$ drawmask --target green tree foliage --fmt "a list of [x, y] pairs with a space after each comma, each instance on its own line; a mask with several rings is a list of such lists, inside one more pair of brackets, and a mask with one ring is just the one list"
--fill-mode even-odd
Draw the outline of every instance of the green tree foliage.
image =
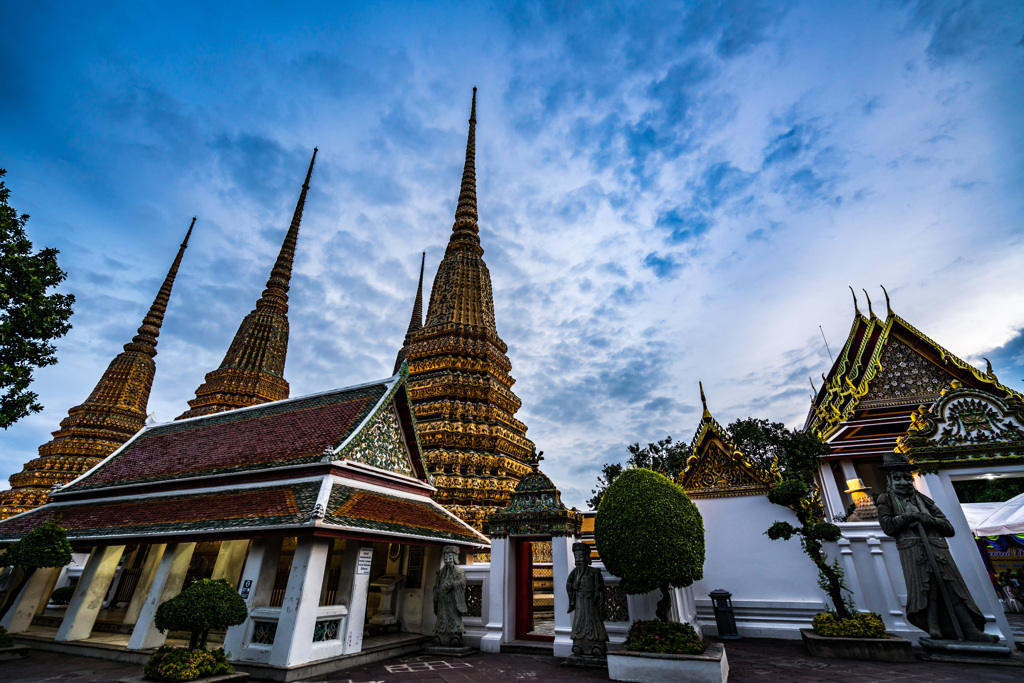
[[1002, 479], [983, 479], [952, 482], [960, 503], [993, 502], [1004, 502], [1024, 492], [1024, 477], [1015, 477]]
[[682, 470], [690, 453], [689, 445], [683, 442], [676, 442], [670, 435], [655, 443], [649, 443], [641, 449], [639, 442], [626, 447], [629, 455], [625, 465], [617, 463], [607, 463], [603, 465], [601, 474], [598, 479], [596, 488], [592, 489], [593, 497], [588, 500], [588, 506], [593, 510], [598, 510], [602, 497], [609, 486], [625, 469], [642, 468], [660, 472], [673, 481]]
[[72, 561], [72, 549], [67, 537], [66, 531], [60, 524], [58, 519], [50, 517], [43, 524], [28, 532], [18, 541], [9, 546], [0, 557], [0, 566], [19, 566], [27, 572], [40, 568], [50, 568], [63, 567]]
[[813, 561], [819, 572], [819, 585], [829, 596], [839, 617], [844, 619], [852, 616], [846, 596], [849, 592], [844, 583], [844, 575], [837, 561], [829, 562], [823, 548], [823, 543], [837, 541], [841, 535], [839, 527], [825, 520], [815, 476], [821, 457], [828, 453], [828, 445], [812, 433], [788, 430], [781, 424], [753, 418], [734, 422], [729, 428], [737, 444], [745, 454], [752, 454], [759, 458], [762, 466], [776, 457], [782, 479], [775, 484], [766, 497], [773, 503], [791, 509], [796, 513], [799, 525], [777, 520], [765, 533], [772, 540], [789, 540], [795, 536], [799, 537], [804, 551]]
[[22, 578], [8, 595], [2, 611], [0, 611], [0, 618], [6, 614], [36, 569], [64, 567], [72, 561], [72, 549], [67, 537], [66, 530], [60, 526], [59, 519], [51, 516], [41, 525], [30, 531], [6, 549], [0, 557], [0, 566], [16, 566], [23, 570]]
[[47, 290], [63, 281], [67, 275], [57, 264], [57, 250], [48, 247], [33, 254], [33, 246], [23, 230], [29, 215], [19, 215], [8, 203], [10, 192], [1, 180], [7, 171], [0, 168], [0, 393], [0, 427], [5, 429], [24, 416], [41, 410], [37, 394], [28, 390], [33, 378], [33, 369], [56, 363], [55, 348], [50, 342], [66, 334], [71, 327], [68, 320], [72, 313], [73, 295], [55, 293], [47, 294]]
[[620, 578], [620, 587], [628, 594], [644, 594], [656, 589], [663, 591], [657, 614], [663, 622], [668, 622], [669, 586], [686, 587], [702, 577], [705, 554], [703, 521], [699, 511], [682, 489], [662, 474], [641, 468], [632, 468], [625, 471], [615, 479], [604, 494], [595, 519], [595, 540], [599, 554], [609, 572]]
[[216, 580], [204, 579], [194, 582], [180, 594], [157, 607], [154, 622], [156, 628], [162, 632], [170, 630], [179, 631], [189, 631], [191, 635], [189, 649], [205, 648], [209, 630], [217, 630], [242, 623], [248, 614], [244, 599], [223, 579]]

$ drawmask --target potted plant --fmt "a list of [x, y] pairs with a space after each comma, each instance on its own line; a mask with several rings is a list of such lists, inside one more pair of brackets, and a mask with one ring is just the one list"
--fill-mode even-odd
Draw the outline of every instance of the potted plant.
[[703, 522], [700, 513], [681, 488], [663, 475], [643, 468], [634, 468], [619, 474], [603, 495], [595, 520], [595, 541], [601, 558], [609, 572], [620, 578], [620, 586], [626, 594], [645, 594], [658, 589], [661, 593], [654, 620], [636, 621], [631, 625], [624, 648], [611, 648], [608, 653], [609, 677], [613, 680], [636, 681], [670, 681], [713, 678], [726, 681], [728, 666], [721, 644], [706, 645], [690, 625], [670, 621], [670, 587], [688, 587], [702, 577], [705, 555]]
[[910, 641], [886, 633], [884, 622], [876, 613], [857, 613], [844, 580], [844, 573], [837, 560], [829, 561], [823, 543], [838, 541], [842, 534], [838, 526], [826, 521], [815, 477], [821, 457], [829, 453], [828, 445], [813, 433], [787, 430], [782, 424], [750, 419], [729, 426], [739, 446], [758, 452], [773, 452], [776, 458], [775, 483], [767, 496], [770, 502], [790, 509], [795, 513], [798, 524], [776, 520], [765, 533], [771, 540], [799, 538], [803, 549], [818, 569], [818, 584], [829, 596], [833, 608], [814, 617], [812, 629], [800, 629], [803, 640], [810, 654], [817, 656], [896, 661], [915, 661]]
[[242, 623], [247, 617], [247, 609], [244, 601], [227, 581], [204, 579], [195, 582], [178, 595], [157, 607], [154, 622], [156, 628], [163, 632], [172, 631], [190, 631], [190, 641], [188, 647], [161, 646], [151, 657], [144, 669], [145, 677], [157, 680], [193, 680], [204, 677], [234, 674], [234, 669], [228, 661], [228, 655], [222, 647], [210, 652], [205, 647], [210, 630], [217, 630]]

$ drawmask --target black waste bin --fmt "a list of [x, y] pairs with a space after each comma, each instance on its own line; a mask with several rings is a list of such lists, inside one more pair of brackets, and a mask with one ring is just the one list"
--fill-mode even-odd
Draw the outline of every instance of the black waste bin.
[[718, 638], [722, 639], [731, 640], [740, 639], [736, 625], [734, 612], [731, 600], [731, 593], [722, 589], [718, 589], [709, 593], [709, 597], [712, 599], [714, 612], [718, 631]]

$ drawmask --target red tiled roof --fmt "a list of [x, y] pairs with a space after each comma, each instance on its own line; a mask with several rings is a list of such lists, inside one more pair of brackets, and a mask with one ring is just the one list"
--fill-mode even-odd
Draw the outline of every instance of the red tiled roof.
[[112, 458], [78, 482], [65, 488], [66, 491], [87, 490], [102, 487], [225, 473], [319, 461], [324, 449], [338, 445], [362, 422], [386, 391], [386, 382], [270, 404], [252, 409], [237, 410], [189, 420], [160, 425], [147, 429]]

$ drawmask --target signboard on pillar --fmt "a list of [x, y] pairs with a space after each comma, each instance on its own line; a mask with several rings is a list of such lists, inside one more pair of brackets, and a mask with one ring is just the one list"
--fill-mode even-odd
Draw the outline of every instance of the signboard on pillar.
[[365, 547], [360, 548], [357, 560], [356, 575], [369, 575], [371, 567], [373, 551], [372, 547]]

